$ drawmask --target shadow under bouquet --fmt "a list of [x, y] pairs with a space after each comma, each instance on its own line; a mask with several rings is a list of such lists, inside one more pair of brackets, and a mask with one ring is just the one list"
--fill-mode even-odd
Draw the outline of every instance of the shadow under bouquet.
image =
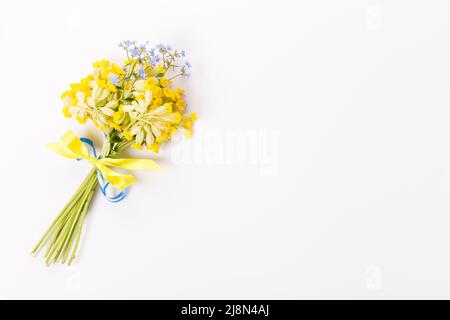
[[146, 149], [157, 153], [161, 144], [167, 143], [177, 131], [190, 138], [192, 124], [196, 119], [196, 113], [186, 113], [185, 94], [183, 89], [173, 87], [173, 80], [181, 76], [188, 76], [190, 65], [186, 60], [184, 51], [174, 50], [168, 46], [160, 44], [153, 48], [148, 49], [146, 44], [140, 44], [135, 41], [124, 41], [118, 45], [125, 50], [126, 59], [122, 67], [104, 59], [93, 63], [93, 72], [78, 83], [71, 84], [70, 89], [62, 94], [63, 112], [66, 117], [74, 117], [81, 123], [91, 120], [104, 134], [104, 144], [98, 155], [91, 140], [86, 138], [79, 138], [71, 130], [62, 136], [60, 140], [47, 146], [53, 151], [66, 158], [87, 160], [93, 167], [78, 189], [50, 226], [32, 251], [33, 256], [45, 248], [46, 265], [59, 262], [71, 264], [76, 256], [85, 219], [91, 201], [98, 186], [103, 194], [109, 201], [116, 202], [121, 201], [126, 195], [129, 186], [135, 182], [135, 177], [130, 174], [117, 171], [111, 167], [129, 170], [156, 170], [160, 168], [152, 159], [128, 159], [120, 158], [120, 152], [131, 146], [136, 149]]

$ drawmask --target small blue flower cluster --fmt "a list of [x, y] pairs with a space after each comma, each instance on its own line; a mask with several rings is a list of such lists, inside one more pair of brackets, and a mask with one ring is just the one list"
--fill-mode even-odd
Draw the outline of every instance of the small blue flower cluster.
[[[186, 59], [186, 54], [184, 50], [179, 51], [177, 50], [174, 51], [170, 46], [162, 43], [158, 44], [153, 48], [147, 49], [147, 44], [139, 44], [135, 41], [127, 40], [119, 43], [119, 47], [123, 48], [127, 53], [128, 58], [138, 59], [141, 62], [145, 62], [153, 68], [159, 64], [167, 70], [171, 69], [174, 70], [178, 68], [181, 76], [190, 76], [189, 69], [191, 68], [191, 64]], [[145, 70], [141, 69], [137, 71], [140, 77], [145, 78]], [[178, 61], [181, 59], [181, 63]]]

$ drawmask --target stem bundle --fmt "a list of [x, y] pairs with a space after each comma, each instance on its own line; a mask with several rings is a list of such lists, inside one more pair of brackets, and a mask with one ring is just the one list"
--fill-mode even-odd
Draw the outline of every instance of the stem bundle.
[[[47, 265], [58, 262], [71, 264], [76, 256], [85, 218], [90, 204], [98, 184], [97, 168], [93, 167], [90, 172], [72, 197], [46, 231], [32, 251], [31, 255], [36, 255], [46, 246], [45, 256]], [[102, 158], [108, 157], [113, 158], [120, 152], [130, 145], [127, 141], [122, 141], [118, 143], [111, 143], [109, 134], [107, 134], [99, 157]]]
[[47, 265], [60, 261], [65, 264], [69, 257], [68, 264], [70, 265], [75, 257], [79, 243], [84, 220], [94, 193], [98, 184], [96, 168], [93, 168], [78, 189], [47, 230], [33, 250], [31, 254], [36, 255], [43, 247], [47, 245], [47, 249], [45, 255]]

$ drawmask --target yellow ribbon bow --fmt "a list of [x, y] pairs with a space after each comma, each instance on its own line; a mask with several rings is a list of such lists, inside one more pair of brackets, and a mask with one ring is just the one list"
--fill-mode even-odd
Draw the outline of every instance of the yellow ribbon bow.
[[122, 159], [104, 158], [99, 158], [91, 157], [88, 149], [80, 139], [73, 131], [69, 131], [61, 137], [59, 141], [47, 145], [47, 147], [61, 156], [71, 159], [77, 159], [82, 158], [86, 160], [99, 170], [105, 179], [113, 186], [121, 190], [126, 188], [135, 182], [136, 178], [132, 175], [118, 172], [108, 167], [114, 167], [132, 170], [158, 170], [159, 168], [158, 164], [154, 161], [150, 159], [134, 159], [126, 158]]

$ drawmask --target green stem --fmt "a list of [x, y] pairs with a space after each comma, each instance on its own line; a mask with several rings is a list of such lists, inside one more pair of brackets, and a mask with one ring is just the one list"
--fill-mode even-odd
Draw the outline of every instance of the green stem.
[[47, 264], [53, 262], [57, 262], [64, 250], [67, 246], [72, 236], [73, 231], [77, 223], [78, 218], [86, 200], [88, 196], [88, 190], [90, 191], [91, 187], [95, 181], [95, 176], [92, 177], [82, 195], [80, 200], [77, 205], [71, 213], [63, 227], [61, 233], [55, 241], [53, 245], [54, 250], [50, 254], [47, 259]]
[[[48, 247], [44, 255], [45, 256], [47, 265], [60, 261], [65, 264], [70, 255], [69, 266], [74, 259], [78, 248], [85, 218], [90, 204], [98, 184], [97, 173], [97, 168], [92, 169], [75, 193], [44, 234], [32, 251], [34, 256], [46, 246]], [[112, 150], [108, 135], [106, 133], [104, 146], [101, 151], [100, 157], [106, 157], [112, 154], [114, 155], [126, 145], [119, 143], [116, 149]]]
[[[76, 254], [80, 239], [82, 226], [91, 201], [93, 195], [96, 187], [96, 183], [91, 191], [93, 192], [90, 192], [89, 196], [83, 208], [83, 210], [80, 218], [80, 222], [78, 226], [77, 225], [76, 236], [76, 240], [72, 253], [71, 257], [68, 263], [69, 265], [70, 266], [76, 255]], [[65, 255], [63, 262], [64, 263], [65, 262], [67, 257]]]
[[91, 177], [91, 175], [97, 171], [93, 168], [86, 178], [69, 201], [66, 205], [61, 211], [57, 218], [53, 222], [46, 231], [44, 235], [39, 242], [34, 248], [32, 252], [33, 255], [37, 254], [44, 245], [47, 240], [52, 236], [59, 223], [67, 217], [67, 215], [79, 199], [85, 186]]
[[[96, 176], [92, 183], [86, 192], [86, 199], [83, 204], [78, 213], [77, 218], [76, 225], [73, 226], [71, 230], [70, 239], [66, 241], [65, 245], [62, 251], [63, 255], [62, 263], [66, 262], [69, 255], [72, 244], [75, 238], [79, 239], [79, 237], [81, 234], [84, 218], [85, 213], [86, 213], [92, 198], [95, 192], [98, 182]], [[73, 254], [75, 254], [77, 246], [72, 249]]]

